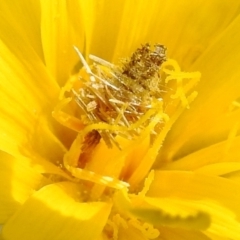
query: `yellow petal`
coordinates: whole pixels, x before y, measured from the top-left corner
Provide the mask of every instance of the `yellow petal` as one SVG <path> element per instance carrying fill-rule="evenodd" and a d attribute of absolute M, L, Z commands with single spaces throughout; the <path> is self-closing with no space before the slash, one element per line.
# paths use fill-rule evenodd
<path fill-rule="evenodd" d="M 217 235 L 228 237 L 234 239 L 240 238 L 239 230 L 240 226 L 239 218 L 240 216 L 240 208 L 238 203 L 240 200 L 240 185 L 230 180 L 218 177 L 188 172 L 172 171 L 155 171 L 155 177 L 149 190 L 148 195 L 152 197 L 180 199 L 186 203 L 191 207 L 197 206 L 211 216 L 211 224 L 208 231 Z"/>
<path fill-rule="evenodd" d="M 36 171 L 32 169 L 29 163 L 24 159 L 18 159 L 11 156 L 3 152 L 0 152 L 0 175 L 1 181 L 0 179 L 1 184 L 0 195 L 0 223 L 4 223 L 10 216 L 14 214 L 14 212 L 20 208 L 20 207 L 34 191 L 35 189 L 39 187 L 43 179 L 43 177 Z"/>
<path fill-rule="evenodd" d="M 205 231 L 206 236 L 210 237 L 209 238 L 209 239 L 214 240 L 229 240 L 229 238 L 227 237 L 219 236 L 215 234 L 207 232 L 207 234 Z"/>
<path fill-rule="evenodd" d="M 26 44 L 31 46 L 41 59 L 43 60 L 43 56 L 41 40 L 40 25 L 40 6 L 38 1 L 30 0 L 24 0 L 20 2 L 17 0 L 10 1 L 12 2 L 6 1 L 1 1 L 0 4 L 1 13 L 0 14 L 0 37 L 9 48 L 13 47 L 9 38 L 8 39 L 9 32 L 14 31 L 14 35 L 12 35 L 12 41 L 17 39 L 18 45 L 21 41 L 22 38 Z M 16 36 L 20 35 L 20 39 Z"/>
<path fill-rule="evenodd" d="M 118 40 L 119 34 L 120 30 L 122 26 L 122 22 L 130 18 L 124 19 L 123 11 L 127 8 L 129 11 L 129 5 L 128 1 L 122 1 L 116 0 L 118 1 L 86 1 L 92 3 L 92 6 L 88 9 L 92 9 L 92 14 L 88 17 L 87 21 L 93 25 L 89 26 L 91 30 L 91 35 L 85 40 L 90 43 L 90 53 L 98 56 L 107 60 L 111 60 L 113 56 L 116 44 Z M 123 57 L 125 52 L 122 52 L 121 57 Z M 83 9 L 87 9 L 87 5 L 86 7 Z M 131 17 L 131 22 L 133 19 Z"/>
<path fill-rule="evenodd" d="M 235 167 L 238 168 L 240 156 L 240 151 L 239 153 L 240 145 L 240 137 L 235 137 L 229 144 L 229 140 L 218 143 L 202 149 L 186 156 L 176 161 L 171 162 L 161 169 L 174 170 L 197 170 L 208 166 L 209 165 L 214 166 L 214 164 L 222 165 L 219 163 L 226 163 L 225 167 L 229 166 L 231 169 L 233 166 L 233 171 L 238 170 L 236 169 L 234 170 Z M 225 174 L 224 171 L 227 171 L 226 167 L 222 168 L 223 174 Z M 207 172 L 210 173 L 212 172 Z"/>
<path fill-rule="evenodd" d="M 181 116 L 168 136 L 161 151 L 161 155 L 160 158 L 169 160 L 179 158 L 199 149 L 220 141 L 226 139 L 229 134 L 238 122 L 239 116 L 239 109 L 230 113 L 229 109 L 233 101 L 235 101 L 240 95 L 239 91 L 240 85 L 239 77 L 240 73 L 238 63 L 240 60 L 240 48 L 239 43 L 240 39 L 240 35 L 238 30 L 240 25 L 240 17 L 238 17 L 222 34 L 195 64 L 192 68 L 197 68 L 202 74 L 202 78 L 197 88 L 199 94 L 195 101 L 191 105 L 190 110 L 184 112 Z"/>
<path fill-rule="evenodd" d="M 49 239 L 64 240 L 68 239 L 75 240 L 94 240 L 101 235 L 101 233 L 106 222 L 111 209 L 111 204 L 100 202 L 87 203 L 76 201 L 84 197 L 79 194 L 79 187 L 74 184 L 65 182 L 65 183 L 49 185 L 43 188 L 33 195 L 21 208 L 17 213 L 10 218 L 3 228 L 2 234 L 6 239 L 13 240 L 18 239 L 21 235 L 21 239 L 30 240 L 34 239 L 36 240 Z"/>
<path fill-rule="evenodd" d="M 196 172 L 204 174 L 213 175 L 223 175 L 238 171 L 240 170 L 240 163 L 234 162 L 225 162 L 223 163 L 217 163 L 208 165 L 203 167 L 196 170 Z"/>
<path fill-rule="evenodd" d="M 11 47 L 10 49 L 0 40 L 0 44 L 1 57 L 0 62 L 1 94 L 0 101 L 0 124 L 1 132 L 0 137 L 1 149 L 14 155 L 17 155 L 24 150 L 24 155 L 27 152 L 36 151 L 45 158 L 51 157 L 51 160 L 59 160 L 62 156 L 64 151 L 64 147 L 58 139 L 59 137 L 64 143 L 70 139 L 66 135 L 68 133 L 63 134 L 63 130 L 59 128 L 55 121 L 51 116 L 51 112 L 57 100 L 59 88 L 56 83 L 49 75 L 41 60 L 36 54 L 31 47 L 19 34 L 15 36 L 18 40 L 18 45 L 15 44 L 15 38 L 11 38 L 13 34 L 16 34 L 12 28 L 9 28 L 5 35 L 6 40 Z M 48 143 L 43 147 L 42 142 Z"/>
<path fill-rule="evenodd" d="M 119 34 L 109 34 L 103 39 L 117 38 L 116 50 L 115 55 L 115 60 L 123 56 L 128 56 L 130 52 L 140 45 L 146 42 L 159 42 L 165 44 L 168 48 L 169 56 L 177 60 L 186 71 L 188 67 L 232 21 L 238 11 L 239 2 L 232 0 L 230 5 L 228 1 L 213 1 L 207 2 L 203 0 L 195 2 L 195 1 L 190 2 L 186 0 L 179 2 L 172 0 L 164 2 L 154 1 L 148 2 L 143 0 L 136 2 L 126 1 L 123 9 L 117 5 L 116 9 L 109 6 L 109 12 L 122 11 L 122 16 L 118 18 L 120 22 L 119 30 Z M 116 21 L 115 16 L 111 15 L 107 18 L 110 23 L 107 30 L 110 33 L 115 32 Z M 105 41 L 102 41 L 102 46 L 100 48 L 106 50 L 108 45 L 104 45 Z M 100 17 L 97 21 L 103 23 Z M 131 18 L 131 24 L 128 23 Z M 206 19 L 208 20 L 206 25 Z"/>
<path fill-rule="evenodd" d="M 172 228 L 164 227 L 160 227 L 160 239 L 169 240 L 194 240 L 210 240 L 212 239 L 208 237 L 202 233 L 198 231 L 193 231 L 181 229 Z"/>
<path fill-rule="evenodd" d="M 227 174 L 223 175 L 223 177 L 225 177 L 234 181 L 235 181 L 239 183 L 240 177 L 240 171 L 233 171 L 235 172 L 231 172 Z"/>
<path fill-rule="evenodd" d="M 65 0 L 55 1 L 49 1 L 41 0 L 41 26 L 42 40 L 44 55 L 47 67 L 58 82 L 62 85 L 64 84 L 73 70 L 74 66 L 78 60 L 77 54 L 74 52 L 73 45 L 78 46 L 83 52 L 84 42 L 84 28 L 81 7 L 79 1 L 74 0 L 74 1 L 69 2 Z"/>

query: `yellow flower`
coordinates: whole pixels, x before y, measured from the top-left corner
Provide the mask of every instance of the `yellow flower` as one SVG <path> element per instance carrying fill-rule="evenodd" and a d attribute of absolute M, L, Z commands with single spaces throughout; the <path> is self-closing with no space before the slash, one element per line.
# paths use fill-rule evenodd
<path fill-rule="evenodd" d="M 87 240 L 128 239 L 142 240 L 147 239 L 240 239 L 240 185 L 239 181 L 240 171 L 239 107 L 240 87 L 238 63 L 240 59 L 239 1 L 179 1 L 94 1 L 74 0 L 24 1 L 0 1 L 0 91 L 1 95 L 0 140 L 0 222 L 2 226 L 1 237 L 6 240 L 79 239 Z M 107 118 L 103 121 L 88 119 L 88 112 L 95 114 L 92 110 L 97 101 L 87 102 L 89 109 L 86 114 L 80 114 L 80 100 L 88 101 L 80 93 L 88 94 L 90 78 L 104 76 L 112 85 L 120 73 L 120 80 L 128 81 L 130 73 L 124 74 L 117 66 L 118 59 L 128 57 L 145 42 L 164 44 L 167 48 L 168 60 L 160 65 L 157 79 L 162 79 L 160 93 L 154 93 L 156 87 L 144 86 L 151 95 L 131 94 L 144 102 L 135 113 L 130 111 L 129 105 L 121 99 L 112 97 L 113 105 L 122 102 L 118 114 L 109 120 L 109 112 L 101 110 L 100 115 Z M 95 67 L 90 65 L 89 53 L 100 58 L 91 57 L 95 62 Z M 126 108 L 130 113 L 130 118 L 124 119 Z M 108 96 L 113 93 L 103 83 Z M 151 54 L 160 55 L 157 47 Z M 156 83 L 151 74 L 149 83 Z M 121 82 L 116 91 L 124 89 Z M 72 47 L 77 46 L 78 55 Z M 132 60 L 125 60 L 126 65 Z M 82 61 L 84 68 L 80 69 Z"/>

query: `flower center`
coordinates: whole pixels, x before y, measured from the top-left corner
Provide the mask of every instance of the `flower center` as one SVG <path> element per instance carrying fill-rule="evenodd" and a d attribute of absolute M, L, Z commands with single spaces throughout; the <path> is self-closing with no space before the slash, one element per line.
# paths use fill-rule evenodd
<path fill-rule="evenodd" d="M 149 125 L 149 119 L 144 120 L 142 123 L 138 124 L 139 120 L 145 115 L 148 110 L 160 105 L 162 100 L 161 95 L 161 80 L 159 68 L 166 58 L 164 45 L 156 45 L 154 51 L 150 50 L 150 45 L 147 44 L 136 50 L 130 59 L 125 60 L 122 67 L 116 66 L 94 56 L 89 56 L 96 62 L 90 67 L 83 61 L 85 67 L 84 71 L 89 75 L 86 78 L 82 73 L 78 77 L 82 84 L 80 88 L 72 89 L 75 101 L 80 108 L 80 115 L 82 120 L 86 126 L 93 124 L 106 123 L 110 127 L 104 127 L 96 130 L 110 149 L 115 144 L 120 150 L 121 148 L 116 138 L 119 134 L 128 139 L 132 139 L 140 134 L 143 128 Z M 114 125 L 117 130 L 110 131 Z M 77 50 L 81 59 L 83 59 L 81 53 Z"/>
<path fill-rule="evenodd" d="M 187 108 L 196 95 L 188 93 L 200 77 L 198 73 L 183 73 L 175 61 L 166 59 L 166 49 L 163 45 L 157 44 L 152 49 L 149 44 L 145 44 L 141 48 L 137 49 L 129 59 L 124 59 L 118 66 L 92 55 L 89 56 L 93 63 L 90 67 L 76 47 L 75 49 L 84 67 L 78 73 L 71 77 L 61 91 L 59 103 L 52 114 L 61 124 L 79 133 L 65 156 L 63 164 L 66 170 L 77 179 L 88 182 L 91 186 L 91 198 L 101 198 L 108 188 L 118 189 L 130 187 L 131 191 L 137 192 L 141 189 L 143 180 L 151 169 L 155 161 L 160 147 L 169 130 L 183 110 Z"/>

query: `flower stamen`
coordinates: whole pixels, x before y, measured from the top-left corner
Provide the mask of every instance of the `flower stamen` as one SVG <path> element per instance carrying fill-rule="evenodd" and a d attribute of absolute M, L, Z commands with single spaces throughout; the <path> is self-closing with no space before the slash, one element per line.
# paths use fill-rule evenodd
<path fill-rule="evenodd" d="M 87 117 L 86 125 L 104 122 L 113 125 L 128 127 L 132 125 L 142 117 L 148 109 L 153 108 L 153 101 L 157 101 L 160 103 L 162 100 L 159 95 L 161 91 L 158 84 L 160 80 L 159 69 L 160 65 L 166 60 L 165 52 L 166 48 L 162 45 L 157 44 L 154 51 L 150 50 L 150 45 L 146 44 L 137 50 L 132 56 L 130 60 L 126 60 L 122 69 L 99 58 L 91 55 L 91 59 L 95 61 L 92 67 L 89 67 L 79 50 L 74 47 L 90 79 L 85 79 L 81 78 L 83 85 L 82 89 L 73 90 L 75 101 L 85 113 Z M 113 144 L 118 145 L 114 140 L 115 133 L 102 129 L 103 130 L 98 132 L 110 148 Z M 121 132 L 126 138 L 130 139 L 135 135 L 139 135 L 140 129 L 146 127 L 146 125 L 142 126 L 139 125 L 137 128 L 130 131 Z"/>
<path fill-rule="evenodd" d="M 151 49 L 149 44 L 145 44 L 134 52 L 130 59 L 122 60 L 122 66 L 117 66 L 93 55 L 89 57 L 95 62 L 90 66 L 86 61 L 80 51 L 74 47 L 82 63 L 83 67 L 75 77 L 70 79 L 64 88 L 65 92 L 61 92 L 60 102 L 52 115 L 62 124 L 78 132 L 77 136 L 70 149 L 65 155 L 63 165 L 76 178 L 92 182 L 92 194 L 93 198 L 98 198 L 104 191 L 105 187 L 117 189 L 128 188 L 131 184 L 131 191 L 139 188 L 141 182 L 148 174 L 157 158 L 158 152 L 167 134 L 176 120 L 196 96 L 195 92 L 189 93 L 199 77 L 200 73 L 183 73 L 175 61 L 166 59 L 166 48 L 162 45 L 156 44 L 154 50 Z M 168 93 L 162 89 L 168 89 L 168 82 L 175 80 L 176 91 L 171 97 L 172 112 L 169 113 L 165 111 L 166 104 L 163 99 Z M 103 155 L 105 150 L 114 153 L 119 162 L 118 164 L 114 163 L 114 157 L 109 156 L 105 159 L 96 155 L 98 151 Z M 98 168 L 99 161 L 105 162 L 106 167 Z M 63 106 L 68 112 L 62 111 Z"/>

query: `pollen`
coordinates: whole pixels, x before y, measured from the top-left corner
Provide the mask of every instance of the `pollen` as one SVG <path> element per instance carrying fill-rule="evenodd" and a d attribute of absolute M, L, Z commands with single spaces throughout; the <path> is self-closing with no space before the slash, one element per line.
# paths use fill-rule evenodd
<path fill-rule="evenodd" d="M 84 116 L 82 119 L 86 125 L 103 122 L 111 125 L 120 126 L 116 132 L 112 132 L 105 130 L 98 130 L 101 137 L 110 148 L 114 144 L 119 146 L 115 139 L 115 135 L 119 134 L 128 139 L 132 139 L 140 133 L 149 123 L 149 119 L 138 124 L 142 117 L 149 110 L 157 107 L 162 102 L 161 93 L 161 85 L 162 83 L 159 69 L 163 62 L 166 61 L 166 48 L 162 45 L 156 44 L 152 50 L 149 44 L 146 44 L 136 50 L 129 59 L 124 59 L 119 67 L 95 56 L 89 55 L 93 61 L 93 65 L 89 66 L 77 48 L 76 50 L 84 66 L 87 78 L 80 76 L 79 79 L 82 83 L 82 87 L 78 89 L 73 89 L 74 98 Z M 135 123 L 135 127 L 129 127 L 134 125 Z"/>

